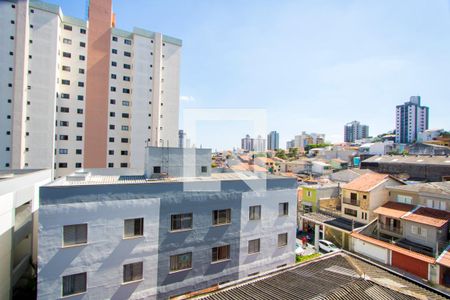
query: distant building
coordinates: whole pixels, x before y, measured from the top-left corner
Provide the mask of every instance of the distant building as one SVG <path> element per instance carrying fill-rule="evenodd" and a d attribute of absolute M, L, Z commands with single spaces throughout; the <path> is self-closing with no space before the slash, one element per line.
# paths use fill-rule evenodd
<path fill-rule="evenodd" d="M 446 156 L 450 155 L 450 147 L 446 146 L 437 145 L 424 143 L 413 143 L 415 144 L 408 145 L 407 150 L 410 155 L 446 155 Z"/>
<path fill-rule="evenodd" d="M 270 150 L 274 150 L 279 149 L 279 133 L 276 131 L 271 131 L 267 136 L 267 149 Z"/>
<path fill-rule="evenodd" d="M 425 142 L 433 140 L 441 135 L 444 131 L 443 129 L 428 129 L 418 134 L 418 138 L 417 141 L 420 142 Z"/>
<path fill-rule="evenodd" d="M 421 96 L 411 96 L 410 101 L 396 107 L 396 143 L 403 143 L 407 144 L 412 143 L 418 140 L 419 134 L 423 132 L 428 129 L 429 119 L 429 108 L 425 106 L 421 106 Z"/>
<path fill-rule="evenodd" d="M 178 144 L 179 148 L 186 148 L 186 133 L 182 130 L 180 129 L 178 133 L 179 139 L 179 140 Z"/>
<path fill-rule="evenodd" d="M 291 141 L 287 141 L 286 144 L 286 148 L 287 150 L 291 148 L 294 148 L 295 146 L 295 140 L 289 140 Z"/>
<path fill-rule="evenodd" d="M 304 150 L 306 146 L 313 144 L 321 144 L 325 143 L 325 134 L 311 133 L 307 133 L 303 131 L 300 135 L 295 136 L 294 143 L 294 147 L 299 148 L 303 151 Z"/>
<path fill-rule="evenodd" d="M 359 124 L 361 123 L 357 121 L 353 121 L 351 122 L 346 124 L 344 128 L 344 141 L 347 142 L 354 142 L 354 141 L 367 138 L 369 135 L 369 127 L 366 125 Z"/>
<path fill-rule="evenodd" d="M 266 149 L 266 140 L 261 137 L 259 134 L 257 138 L 252 138 L 247 134 L 245 138 L 241 139 L 241 148 L 244 150 L 258 152 L 264 152 Z"/>

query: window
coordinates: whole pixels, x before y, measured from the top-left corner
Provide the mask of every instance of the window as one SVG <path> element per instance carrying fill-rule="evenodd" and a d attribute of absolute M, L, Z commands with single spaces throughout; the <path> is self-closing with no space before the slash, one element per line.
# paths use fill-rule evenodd
<path fill-rule="evenodd" d="M 128 163 L 120 163 L 120 167 L 123 168 L 127 168 L 128 167 Z"/>
<path fill-rule="evenodd" d="M 153 173 L 157 173 L 157 174 L 161 173 L 161 167 L 159 166 L 154 166 L 153 169 Z"/>
<path fill-rule="evenodd" d="M 84 82 L 78 82 L 78 87 L 84 87 Z"/>
<path fill-rule="evenodd" d="M 118 40 L 118 38 L 114 36 L 112 37 L 112 41 L 117 42 Z"/>
<path fill-rule="evenodd" d="M 129 131 L 129 126 L 125 125 L 122 125 L 121 128 L 122 131 Z"/>
<path fill-rule="evenodd" d="M 231 222 L 231 209 L 223 209 L 221 210 L 214 210 L 212 213 L 212 221 L 213 225 L 219 225 L 230 224 Z"/>
<path fill-rule="evenodd" d="M 108 168 L 113 168 L 114 167 L 114 163 L 108 163 Z"/>
<path fill-rule="evenodd" d="M 81 47 L 85 48 L 86 44 L 85 42 L 81 42 L 79 43 L 80 47 Z"/>
<path fill-rule="evenodd" d="M 191 213 L 186 213 L 182 214 L 177 214 L 171 215 L 171 231 L 175 231 L 182 230 L 192 229 L 193 219 L 193 214 Z"/>
<path fill-rule="evenodd" d="M 129 45 L 131 45 L 131 40 L 128 39 L 124 39 L 124 44 Z"/>
<path fill-rule="evenodd" d="M 85 74 L 85 70 L 83 68 L 79 68 L 78 72 L 80 73 L 78 74 Z"/>
<path fill-rule="evenodd" d="M 111 130 L 115 130 L 115 125 L 111 124 L 109 126 L 110 131 Z"/>
<path fill-rule="evenodd" d="M 256 239 L 248 241 L 248 254 L 259 253 L 260 251 L 260 239 Z"/>
<path fill-rule="evenodd" d="M 79 60 L 84 61 L 85 60 L 85 56 L 83 55 L 79 55 Z"/>
<path fill-rule="evenodd" d="M 61 93 L 60 95 L 61 99 L 70 99 L 70 94 L 65 93 Z"/>
<path fill-rule="evenodd" d="M 123 67 L 125 69 L 131 69 L 131 65 L 129 64 L 124 64 Z"/>
<path fill-rule="evenodd" d="M 114 137 L 110 137 L 109 140 L 109 142 L 114 142 L 115 141 Z"/>
<path fill-rule="evenodd" d="M 82 101 L 84 100 L 84 96 L 82 95 L 78 95 L 77 98 L 77 100 Z"/>
<path fill-rule="evenodd" d="M 410 196 L 401 195 L 397 195 L 397 202 L 402 203 L 412 204 L 412 197 Z"/>
<path fill-rule="evenodd" d="M 259 205 L 255 206 L 250 206 L 249 209 L 249 220 L 260 220 L 261 218 L 261 206 Z"/>
<path fill-rule="evenodd" d="M 283 234 L 278 234 L 278 247 L 283 247 L 287 245 L 288 241 L 288 233 L 281 233 Z"/>
<path fill-rule="evenodd" d="M 116 74 L 111 74 L 111 79 L 116 79 L 117 78 Z"/>
<path fill-rule="evenodd" d="M 64 66 L 63 64 L 62 69 L 64 71 L 69 71 L 69 73 L 71 69 L 70 66 Z"/>
<path fill-rule="evenodd" d="M 82 141 L 82 136 L 76 136 L 76 141 Z"/>
<path fill-rule="evenodd" d="M 81 108 L 77 109 L 77 114 L 83 114 L 83 109 L 79 109 Z"/>
<path fill-rule="evenodd" d="M 123 156 L 127 156 L 128 155 L 128 151 L 126 150 L 121 150 L 121 155 Z"/>
<path fill-rule="evenodd" d="M 133 263 L 124 265 L 123 268 L 123 281 L 124 283 L 129 282 L 140 280 L 143 278 L 143 262 L 136 262 L 138 263 Z"/>
<path fill-rule="evenodd" d="M 83 123 L 81 122 L 77 122 L 77 124 L 76 124 L 78 128 L 82 128 L 83 127 Z"/>
<path fill-rule="evenodd" d="M 64 25 L 64 29 L 70 31 L 72 31 L 72 26 L 68 25 Z"/>
<path fill-rule="evenodd" d="M 129 57 L 131 57 L 131 53 L 127 51 L 124 51 L 124 56 Z"/>
<path fill-rule="evenodd" d="M 87 274 L 85 271 L 84 273 L 80 273 L 71 275 L 63 276 L 62 281 L 62 296 L 67 296 L 86 292 L 87 278 Z"/>
<path fill-rule="evenodd" d="M 350 196 L 351 200 L 353 201 L 357 201 L 357 194 L 355 193 L 351 193 Z"/>
<path fill-rule="evenodd" d="M 207 171 L 207 166 L 201 166 L 201 171 L 202 173 L 206 173 Z"/>
<path fill-rule="evenodd" d="M 286 203 L 279 203 L 279 216 L 284 216 L 288 215 L 288 211 L 289 203 L 285 202 Z"/>
<path fill-rule="evenodd" d="M 141 236 L 143 236 L 144 224 L 144 219 L 142 218 L 137 218 L 133 219 L 128 219 L 124 220 L 124 237 L 127 238 Z"/>
<path fill-rule="evenodd" d="M 170 272 L 173 272 L 192 268 L 192 252 L 187 252 L 189 253 L 186 253 L 170 256 Z"/>
<path fill-rule="evenodd" d="M 71 58 L 71 53 L 65 52 L 63 52 L 63 57 L 70 58 Z"/>
<path fill-rule="evenodd" d="M 60 121 L 60 126 L 65 127 L 69 126 L 69 122 L 67 121 Z"/>
<path fill-rule="evenodd" d="M 117 62 L 113 61 L 112 60 L 111 64 L 114 68 L 115 67 L 117 66 Z"/>
<path fill-rule="evenodd" d="M 82 34 L 86 34 L 86 29 L 82 28 L 80 28 L 80 33 Z"/>
<path fill-rule="evenodd" d="M 82 149 L 76 149 L 76 153 L 77 155 L 81 155 L 82 153 Z"/>
<path fill-rule="evenodd" d="M 129 114 L 127 113 L 122 113 L 122 118 L 129 118 Z"/>
<path fill-rule="evenodd" d="M 59 154 L 64 154 L 62 155 L 68 154 L 68 149 L 59 149 Z"/>
<path fill-rule="evenodd" d="M 129 106 L 130 104 L 130 102 L 125 100 L 123 101 L 122 102 L 122 106 Z"/>
<path fill-rule="evenodd" d="M 64 85 L 70 85 L 70 80 L 62 79 L 61 83 Z"/>
<path fill-rule="evenodd" d="M 110 88 L 111 93 L 112 92 L 116 92 L 116 87 L 112 86 Z"/>
<path fill-rule="evenodd" d="M 79 163 L 75 163 L 75 168 L 82 168 L 82 164 L 78 162 Z"/>
<path fill-rule="evenodd" d="M 425 238 L 427 237 L 427 231 L 426 229 L 419 226 L 413 225 L 411 225 L 411 232 L 416 235 L 418 235 Z"/>
<path fill-rule="evenodd" d="M 60 112 L 65 113 L 69 113 L 69 108 L 67 107 L 61 107 L 60 110 Z"/>
<path fill-rule="evenodd" d="M 223 245 L 225 246 L 213 247 L 212 250 L 212 262 L 217 262 L 230 259 L 230 245 Z"/>
<path fill-rule="evenodd" d="M 123 80 L 126 81 L 130 82 L 129 81 L 131 80 L 129 76 L 123 76 Z"/>
<path fill-rule="evenodd" d="M 116 100 L 114 99 L 110 99 L 110 104 L 116 104 Z"/>
<path fill-rule="evenodd" d="M 77 224 L 75 225 L 67 225 L 63 227 L 63 246 L 71 246 L 75 245 L 86 244 L 87 242 L 87 224 Z"/>
<path fill-rule="evenodd" d="M 109 150 L 108 153 L 110 155 L 114 155 L 114 150 Z"/>
<path fill-rule="evenodd" d="M 59 140 L 68 140 L 68 135 L 60 135 L 59 138 Z"/>
<path fill-rule="evenodd" d="M 123 89 L 123 93 L 128 94 L 130 94 L 130 89 L 124 88 Z"/>
<path fill-rule="evenodd" d="M 344 212 L 347 216 L 348 215 L 355 217 L 357 216 L 357 211 L 352 209 L 346 208 L 345 207 Z"/>
<path fill-rule="evenodd" d="M 72 40 L 71 39 L 63 38 L 63 42 L 64 44 L 68 44 L 71 45 L 72 44 Z"/>
<path fill-rule="evenodd" d="M 127 138 L 121 138 L 121 142 L 124 143 L 128 143 L 129 141 L 129 139 Z"/>

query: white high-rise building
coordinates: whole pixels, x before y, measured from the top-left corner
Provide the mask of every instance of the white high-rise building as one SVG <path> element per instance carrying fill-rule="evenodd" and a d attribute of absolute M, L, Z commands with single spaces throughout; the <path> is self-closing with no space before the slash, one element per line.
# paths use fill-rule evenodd
<path fill-rule="evenodd" d="M 421 96 L 411 96 L 409 102 L 406 102 L 402 105 L 396 106 L 396 143 L 415 143 L 418 139 L 419 133 L 421 133 L 428 129 L 429 119 L 429 108 L 425 106 L 421 106 Z"/>
<path fill-rule="evenodd" d="M 38 1 L 19 1 L 10 0 L 0 2 L 0 38 L 4 42 L 0 56 L 0 129 L 0 169 L 53 168 L 55 178 L 68 174 L 79 168 L 143 168 L 145 146 L 178 145 L 179 91 L 179 69 L 182 40 L 157 33 L 137 28 L 130 32 L 116 28 L 111 1 L 91 0 L 89 6 L 89 22 L 64 15 L 59 6 Z"/>
<path fill-rule="evenodd" d="M 347 142 L 354 142 L 357 140 L 363 139 L 368 137 L 369 135 L 369 127 L 366 125 L 364 125 L 357 121 L 353 121 L 351 122 L 346 124 L 344 128 L 344 141 Z"/>

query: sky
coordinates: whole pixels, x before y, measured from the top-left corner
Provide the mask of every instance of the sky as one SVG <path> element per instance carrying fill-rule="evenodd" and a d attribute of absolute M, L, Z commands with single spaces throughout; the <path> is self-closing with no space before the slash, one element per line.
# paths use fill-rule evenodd
<path fill-rule="evenodd" d="M 421 95 L 423 105 L 430 106 L 430 128 L 443 128 L 450 131 L 450 15 L 449 0 L 308 0 L 113 0 L 113 9 L 117 16 L 116 27 L 127 30 L 139 27 L 183 39 L 180 81 L 180 127 L 183 128 L 186 115 L 197 109 L 210 114 L 209 120 L 199 120 L 195 127 L 195 145 L 217 149 L 229 149 L 240 145 L 240 139 L 248 133 L 253 136 L 275 130 L 280 133 L 280 147 L 302 131 L 325 133 L 329 142 L 343 142 L 343 127 L 348 122 L 357 120 L 370 126 L 370 135 L 376 135 L 394 129 L 395 106 L 409 100 L 411 95 Z M 46 0 L 61 5 L 64 14 L 84 18 L 86 14 L 85 0 Z M 244 118 L 248 109 L 265 110 L 263 126 Z M 244 116 L 242 121 L 224 117 L 221 109 L 226 109 L 229 114 Z"/>

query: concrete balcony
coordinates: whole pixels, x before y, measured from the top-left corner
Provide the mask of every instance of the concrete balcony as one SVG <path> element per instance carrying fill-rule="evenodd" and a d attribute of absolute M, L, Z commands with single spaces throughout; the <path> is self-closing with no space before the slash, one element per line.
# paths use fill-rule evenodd
<path fill-rule="evenodd" d="M 343 203 L 346 204 L 352 205 L 354 206 L 358 206 L 359 208 L 360 204 L 360 200 L 356 200 L 348 198 L 343 198 Z"/>
<path fill-rule="evenodd" d="M 383 231 L 390 233 L 394 233 L 396 235 L 400 235 L 400 237 L 403 233 L 403 228 L 400 226 L 397 227 L 386 224 L 380 223 L 379 226 L 380 226 L 380 230 Z"/>

